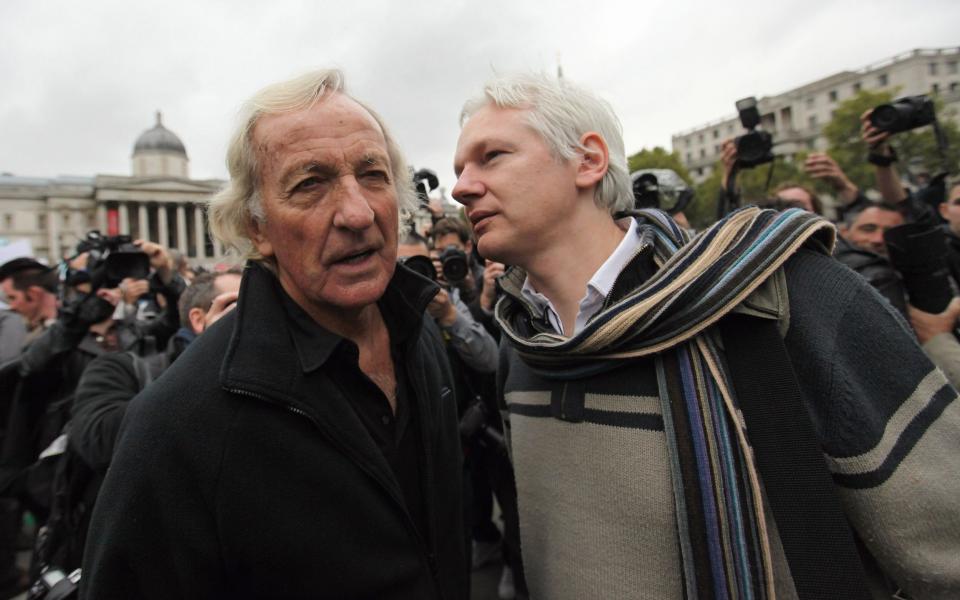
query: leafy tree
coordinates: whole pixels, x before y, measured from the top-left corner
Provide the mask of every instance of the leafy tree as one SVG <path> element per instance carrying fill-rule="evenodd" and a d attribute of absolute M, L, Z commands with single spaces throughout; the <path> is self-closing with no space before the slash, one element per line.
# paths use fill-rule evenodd
<path fill-rule="evenodd" d="M 631 173 L 637 170 L 652 168 L 670 169 L 677 173 L 688 185 L 692 185 L 692 179 L 688 171 L 681 161 L 680 156 L 677 152 L 669 152 L 662 147 L 657 146 L 649 150 L 645 148 L 634 154 L 628 157 L 628 166 Z"/>
<path fill-rule="evenodd" d="M 773 190 L 781 184 L 786 182 L 809 183 L 802 171 L 803 155 L 799 155 L 795 158 L 777 157 L 774 163 L 769 185 L 766 184 L 770 168 L 769 164 L 741 171 L 738 176 L 738 186 L 740 190 L 743 205 L 760 202 L 772 195 Z M 696 192 L 695 199 L 686 213 L 693 227 L 702 228 L 716 220 L 716 204 L 721 188 L 721 180 L 723 168 L 722 162 L 717 161 L 714 165 L 710 176 L 695 188 Z"/>
<path fill-rule="evenodd" d="M 874 186 L 874 167 L 865 161 L 869 150 L 860 137 L 860 117 L 864 112 L 877 106 L 891 101 L 894 96 L 892 92 L 863 90 L 855 96 L 839 104 L 831 120 L 824 128 L 823 132 L 828 141 L 830 155 L 840 166 L 851 180 L 863 190 Z M 908 165 L 914 165 L 932 173 L 940 172 L 943 168 L 942 160 L 938 151 L 932 127 L 922 128 L 897 134 L 890 138 L 890 142 L 900 158 L 899 170 L 904 176 Z M 956 172 L 960 159 L 960 130 L 949 114 L 944 111 L 942 101 L 934 96 L 938 120 L 948 140 L 948 171 Z"/>

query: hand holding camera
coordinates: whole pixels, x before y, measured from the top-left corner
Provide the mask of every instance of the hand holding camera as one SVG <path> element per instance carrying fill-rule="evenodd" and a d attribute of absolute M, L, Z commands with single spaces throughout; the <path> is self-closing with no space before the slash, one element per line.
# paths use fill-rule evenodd
<path fill-rule="evenodd" d="M 839 195 L 849 202 L 855 200 L 859 192 L 858 187 L 851 181 L 833 158 L 824 153 L 810 153 L 804 163 L 804 169 L 807 175 L 814 179 L 821 179 L 829 183 Z"/>
<path fill-rule="evenodd" d="M 445 289 L 441 288 L 427 306 L 427 311 L 441 326 L 448 327 L 452 326 L 457 317 L 457 311 L 455 306 L 450 297 L 449 292 Z"/>
<path fill-rule="evenodd" d="M 480 305 L 483 310 L 491 313 L 497 298 L 497 285 L 496 280 L 505 273 L 505 265 L 501 263 L 488 260 L 486 260 L 483 276 L 483 287 L 480 298 Z"/>

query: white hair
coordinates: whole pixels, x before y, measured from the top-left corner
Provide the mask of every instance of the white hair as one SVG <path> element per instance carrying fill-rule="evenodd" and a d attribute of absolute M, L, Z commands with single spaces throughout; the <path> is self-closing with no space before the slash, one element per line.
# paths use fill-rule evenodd
<path fill-rule="evenodd" d="M 586 132 L 597 132 L 603 137 L 609 148 L 609 167 L 596 188 L 594 199 L 597 206 L 609 210 L 611 214 L 633 207 L 633 196 L 620 122 L 609 103 L 581 87 L 563 79 L 555 78 L 542 74 L 519 74 L 498 77 L 484 85 L 483 94 L 466 102 L 460 116 L 461 127 L 474 113 L 490 103 L 499 108 L 526 109 L 526 123 L 542 136 L 558 160 L 570 160 L 586 150 L 579 141 Z"/>
<path fill-rule="evenodd" d="M 228 248 L 248 259 L 265 261 L 249 238 L 249 228 L 253 221 L 262 223 L 265 218 L 260 191 L 258 156 L 253 140 L 253 131 L 259 119 L 263 116 L 307 110 L 333 93 L 343 94 L 360 104 L 377 122 L 385 139 L 401 216 L 416 209 L 417 199 L 412 177 L 402 153 L 383 121 L 376 112 L 351 96 L 345 90 L 343 73 L 336 69 L 313 71 L 289 80 L 276 83 L 263 88 L 246 101 L 240 111 L 238 124 L 231 138 L 226 160 L 230 178 L 225 187 L 210 199 L 208 207 L 210 233 Z"/>

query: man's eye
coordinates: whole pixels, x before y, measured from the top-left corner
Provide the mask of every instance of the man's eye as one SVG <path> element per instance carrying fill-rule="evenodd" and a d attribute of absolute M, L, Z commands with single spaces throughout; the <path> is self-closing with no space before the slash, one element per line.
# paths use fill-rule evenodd
<path fill-rule="evenodd" d="M 386 171 L 378 170 L 374 170 L 370 171 L 367 171 L 362 174 L 362 178 L 373 181 L 385 182 L 389 182 L 389 176 Z"/>
<path fill-rule="evenodd" d="M 321 184 L 321 180 L 316 177 L 310 177 L 299 182 L 293 189 L 292 192 L 300 192 L 309 191 L 315 188 Z"/>
<path fill-rule="evenodd" d="M 484 161 L 489 162 L 494 159 L 500 155 L 504 154 L 504 151 L 498 150 L 491 150 L 484 154 Z"/>

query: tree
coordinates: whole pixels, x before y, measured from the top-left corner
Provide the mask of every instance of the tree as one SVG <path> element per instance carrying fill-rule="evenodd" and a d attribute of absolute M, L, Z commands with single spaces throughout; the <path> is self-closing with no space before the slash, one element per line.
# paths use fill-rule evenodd
<path fill-rule="evenodd" d="M 828 140 L 830 156 L 837 162 L 851 180 L 863 190 L 874 186 L 874 169 L 866 160 L 869 150 L 860 137 L 860 117 L 864 112 L 881 104 L 888 103 L 894 98 L 892 92 L 863 90 L 855 96 L 839 104 L 831 120 L 824 128 L 823 133 Z M 891 144 L 900 158 L 900 173 L 905 174 L 908 165 L 914 165 L 935 174 L 943 169 L 942 160 L 938 151 L 932 127 L 923 127 L 891 136 Z M 940 125 L 946 135 L 950 148 L 948 152 L 948 170 L 955 173 L 960 162 L 960 130 L 943 108 L 943 103 L 935 96 L 934 101 Z"/>
<path fill-rule="evenodd" d="M 784 183 L 810 183 L 802 172 L 803 154 L 796 157 L 777 157 L 773 165 L 773 171 L 770 175 L 770 165 L 768 164 L 741 171 L 738 176 L 738 187 L 741 193 L 742 205 L 755 204 L 771 196 L 774 189 Z M 723 164 L 718 160 L 713 166 L 710 176 L 696 187 L 695 199 L 686 213 L 693 227 L 702 228 L 716 220 L 716 202 L 720 192 Z M 771 180 L 767 186 L 768 175 Z"/>

